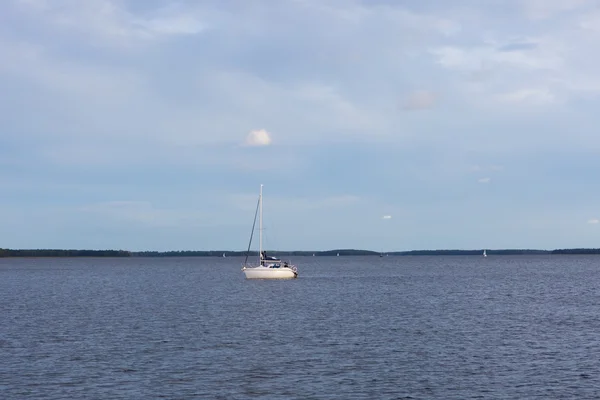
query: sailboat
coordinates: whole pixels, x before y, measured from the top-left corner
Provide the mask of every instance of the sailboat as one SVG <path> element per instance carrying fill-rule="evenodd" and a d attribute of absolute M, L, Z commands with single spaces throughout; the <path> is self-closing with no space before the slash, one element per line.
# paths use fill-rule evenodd
<path fill-rule="evenodd" d="M 260 192 L 249 244 L 245 260 L 242 265 L 242 269 L 247 279 L 290 279 L 297 278 L 298 274 L 297 267 L 274 257 L 267 256 L 266 251 L 263 250 L 262 236 L 263 226 L 263 186 L 261 183 Z M 253 265 L 248 263 L 248 257 L 253 237 L 257 213 L 259 214 L 259 259 L 258 265 Z"/>
<path fill-rule="evenodd" d="M 487 254 L 485 248 L 483 251 L 483 257 L 487 257 Z"/>

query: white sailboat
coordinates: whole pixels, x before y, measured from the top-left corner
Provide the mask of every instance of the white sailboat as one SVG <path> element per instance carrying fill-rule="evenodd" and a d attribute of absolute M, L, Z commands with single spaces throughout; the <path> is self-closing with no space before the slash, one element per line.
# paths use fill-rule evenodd
<path fill-rule="evenodd" d="M 296 266 L 283 262 L 279 259 L 275 257 L 268 257 L 262 247 L 263 215 L 263 197 L 262 193 L 263 185 L 261 185 L 257 208 L 256 212 L 260 214 L 259 215 L 259 261 L 258 265 L 252 265 L 247 263 L 248 257 L 248 253 L 242 267 L 242 269 L 247 279 L 290 279 L 297 278 L 298 274 Z M 255 217 L 248 250 L 250 250 L 256 219 L 256 213 Z"/>
<path fill-rule="evenodd" d="M 485 248 L 483 251 L 483 257 L 487 257 L 487 254 Z"/>

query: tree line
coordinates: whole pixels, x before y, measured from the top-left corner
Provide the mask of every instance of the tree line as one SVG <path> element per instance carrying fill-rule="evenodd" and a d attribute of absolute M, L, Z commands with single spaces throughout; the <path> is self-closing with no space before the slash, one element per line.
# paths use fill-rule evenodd
<path fill-rule="evenodd" d="M 17 250 L 13 249 L 4 249 L 0 248 L 0 257 L 127 257 L 131 256 L 131 252 L 123 250 L 79 250 L 57 249 L 21 249 Z"/>
<path fill-rule="evenodd" d="M 84 250 L 62 249 L 6 249 L 0 248 L 0 257 L 223 257 L 240 257 L 246 255 L 246 251 L 212 250 L 208 251 L 142 251 L 137 252 L 124 250 Z M 382 253 L 368 250 L 350 249 L 338 249 L 323 251 L 267 251 L 268 255 L 277 257 L 292 256 L 345 256 L 371 256 L 384 254 L 391 256 L 416 256 L 429 255 L 433 256 L 454 255 L 481 255 L 483 250 L 417 250 Z M 487 255 L 537 255 L 541 254 L 558 255 L 573 255 L 600 254 L 600 248 L 575 248 L 571 249 L 540 250 L 532 249 L 507 249 L 487 250 Z M 257 255 L 257 251 L 251 251 L 250 255 Z"/>

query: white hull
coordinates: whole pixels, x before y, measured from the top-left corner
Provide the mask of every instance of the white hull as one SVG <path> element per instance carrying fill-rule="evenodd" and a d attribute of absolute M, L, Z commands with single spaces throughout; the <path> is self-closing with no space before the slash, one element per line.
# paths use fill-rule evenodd
<path fill-rule="evenodd" d="M 243 272 L 244 272 L 247 279 L 292 279 L 297 277 L 297 273 L 292 269 L 287 267 L 273 268 L 261 266 L 257 266 L 255 267 L 246 267 L 242 268 Z"/>

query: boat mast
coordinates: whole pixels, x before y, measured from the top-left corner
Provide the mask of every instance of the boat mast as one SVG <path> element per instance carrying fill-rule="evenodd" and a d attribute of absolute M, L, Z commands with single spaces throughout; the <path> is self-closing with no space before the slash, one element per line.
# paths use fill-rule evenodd
<path fill-rule="evenodd" d="M 260 187 L 259 204 L 259 258 L 259 265 L 262 265 L 262 241 L 263 219 L 263 205 L 262 194 L 263 186 L 261 183 Z"/>

